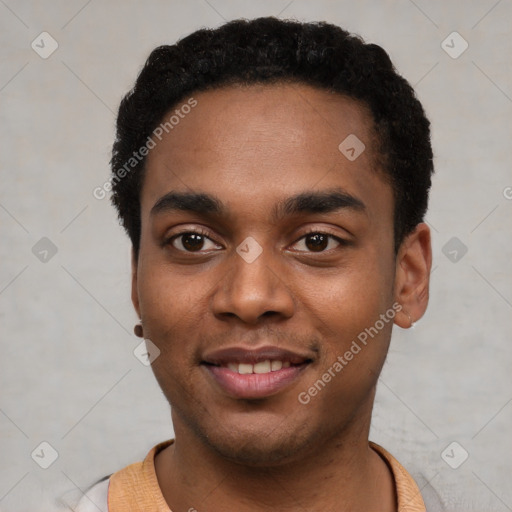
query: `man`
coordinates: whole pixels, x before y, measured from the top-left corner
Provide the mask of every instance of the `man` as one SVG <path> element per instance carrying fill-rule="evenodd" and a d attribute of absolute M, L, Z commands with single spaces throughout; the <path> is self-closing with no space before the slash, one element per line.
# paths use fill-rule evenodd
<path fill-rule="evenodd" d="M 120 107 L 112 161 L 113 202 L 133 244 L 132 301 L 141 321 L 134 332 L 145 339 L 154 373 L 171 406 L 175 438 L 153 447 L 144 461 L 122 469 L 95 486 L 82 501 L 79 510 L 136 511 L 340 511 L 419 512 L 427 509 L 415 481 L 391 454 L 368 439 L 377 381 L 389 347 L 393 324 L 407 329 L 423 315 L 427 306 L 431 253 L 430 231 L 424 221 L 433 169 L 428 120 L 410 85 L 396 73 L 385 51 L 331 24 L 262 19 L 233 21 L 215 30 L 199 30 L 175 44 L 155 49 Z"/>

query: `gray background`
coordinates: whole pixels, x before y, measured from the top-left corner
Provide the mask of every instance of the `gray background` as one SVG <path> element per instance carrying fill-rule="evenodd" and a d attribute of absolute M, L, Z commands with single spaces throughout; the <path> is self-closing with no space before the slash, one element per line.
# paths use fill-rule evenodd
<path fill-rule="evenodd" d="M 454 1 L 399 0 L 378 2 L 281 0 L 261 1 L 200 0 L 139 2 L 110 0 L 37 2 L 0 0 L 0 227 L 0 312 L 1 332 L 0 381 L 0 511 L 65 510 L 93 480 L 143 458 L 151 446 L 173 436 L 168 406 L 150 371 L 132 355 L 140 341 L 131 332 L 136 319 L 129 297 L 129 244 L 107 199 L 95 200 L 91 191 L 107 179 L 116 108 L 151 50 L 203 26 L 216 26 L 232 18 L 268 15 L 334 22 L 386 48 L 400 72 L 414 85 L 431 119 L 436 171 L 427 220 L 432 227 L 434 260 L 429 311 L 413 330 L 395 329 L 392 345 L 379 386 L 371 438 L 385 447 L 416 475 L 421 472 L 442 497 L 448 511 L 512 511 L 512 432 L 512 348 L 510 342 L 512 302 L 512 183 L 510 146 L 512 98 L 510 63 L 512 4 L 510 0 Z M 48 59 L 41 58 L 30 46 L 43 30 L 49 32 L 60 46 Z M 457 59 L 447 54 L 441 43 L 455 30 L 470 44 Z M 448 459 L 453 466 L 467 450 L 469 458 L 455 470 L 440 455 L 454 441 L 458 443 Z M 50 461 L 52 449 L 38 446 L 46 440 L 59 455 L 47 470 L 38 465 Z M 463 48 L 457 36 L 446 41 L 452 53 Z M 43 236 L 51 240 L 58 252 L 43 253 L 48 242 L 38 242 Z"/>

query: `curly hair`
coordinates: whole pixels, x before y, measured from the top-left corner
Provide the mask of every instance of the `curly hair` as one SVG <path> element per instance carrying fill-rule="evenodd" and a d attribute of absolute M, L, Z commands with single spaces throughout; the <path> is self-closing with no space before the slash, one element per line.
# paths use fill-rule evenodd
<path fill-rule="evenodd" d="M 191 93 L 232 85 L 290 82 L 305 84 L 349 97 L 367 106 L 372 114 L 377 141 L 377 150 L 383 173 L 393 189 L 394 203 L 394 232 L 395 254 L 403 240 L 423 219 L 426 212 L 433 168 L 433 157 L 430 139 L 430 123 L 410 84 L 397 73 L 387 53 L 378 45 L 365 43 L 362 38 L 326 22 L 302 22 L 266 17 L 249 20 L 233 20 L 215 29 L 200 29 L 171 45 L 159 46 L 150 54 L 133 87 L 121 101 L 117 121 L 117 130 L 111 161 L 112 202 L 117 209 L 120 220 L 131 240 L 136 257 L 139 251 L 141 225 L 140 216 L 140 194 L 143 181 L 145 158 L 139 157 L 130 172 L 126 172 L 126 163 L 145 142 L 169 111 Z M 125 173 L 117 172 L 124 167 Z"/>

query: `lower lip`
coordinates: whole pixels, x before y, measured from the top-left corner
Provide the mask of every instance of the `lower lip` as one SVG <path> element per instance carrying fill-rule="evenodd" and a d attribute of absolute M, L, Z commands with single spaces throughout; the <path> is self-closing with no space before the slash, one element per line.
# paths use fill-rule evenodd
<path fill-rule="evenodd" d="M 252 399 L 265 398 L 277 394 L 292 382 L 297 379 L 299 375 L 305 368 L 308 364 L 302 364 L 263 374 L 241 374 L 234 372 L 228 368 L 209 365 L 203 365 L 205 369 L 209 372 L 225 393 L 235 398 L 246 399 Z"/>

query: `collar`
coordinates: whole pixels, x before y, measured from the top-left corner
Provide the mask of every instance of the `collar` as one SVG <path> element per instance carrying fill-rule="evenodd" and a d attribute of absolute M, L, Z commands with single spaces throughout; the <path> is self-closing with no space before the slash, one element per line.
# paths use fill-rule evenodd
<path fill-rule="evenodd" d="M 158 444 L 152 448 L 142 462 L 134 463 L 115 473 L 111 477 L 108 492 L 108 512 L 138 512 L 142 510 L 154 512 L 172 512 L 168 506 L 159 487 L 155 469 L 154 461 L 156 454 L 173 443 L 175 439 L 171 439 Z M 379 445 L 370 441 L 369 446 L 381 456 L 391 470 L 394 479 L 397 496 L 398 512 L 426 512 L 426 508 L 419 489 L 412 477 L 405 469 L 392 455 Z"/>

